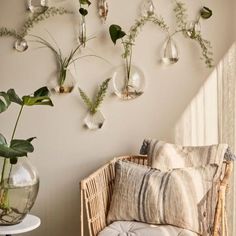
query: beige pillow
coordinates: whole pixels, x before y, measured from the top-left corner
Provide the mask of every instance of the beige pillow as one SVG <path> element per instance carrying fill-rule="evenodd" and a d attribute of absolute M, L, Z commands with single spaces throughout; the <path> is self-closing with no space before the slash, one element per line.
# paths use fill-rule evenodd
<path fill-rule="evenodd" d="M 225 154 L 227 150 L 228 146 L 227 144 L 219 144 L 207 146 L 184 146 L 173 144 L 158 140 L 154 139 L 145 139 L 141 150 L 146 148 L 145 153 L 148 157 L 148 162 L 149 166 L 165 171 L 175 168 L 193 167 L 204 166 L 210 164 L 217 164 L 220 172 Z"/>
<path fill-rule="evenodd" d="M 216 191 L 217 189 L 213 180 L 217 169 L 216 165 L 209 165 L 205 167 L 189 168 L 175 169 L 165 172 L 159 170 L 129 162 L 123 161 L 118 161 L 115 166 L 116 175 L 113 195 L 110 208 L 107 219 L 109 223 L 122 220 L 133 221 L 138 221 L 153 224 L 168 224 L 190 230 L 197 233 L 202 234 L 210 230 L 211 225 L 207 224 L 204 218 L 208 217 L 205 212 L 208 206 L 209 200 L 207 196 L 209 192 Z"/>

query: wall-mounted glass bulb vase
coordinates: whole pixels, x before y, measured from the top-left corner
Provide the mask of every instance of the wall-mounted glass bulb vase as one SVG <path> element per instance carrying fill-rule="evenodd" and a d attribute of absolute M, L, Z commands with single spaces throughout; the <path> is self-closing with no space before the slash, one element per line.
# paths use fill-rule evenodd
<path fill-rule="evenodd" d="M 86 23 L 85 16 L 81 16 L 80 18 L 79 33 L 79 41 L 84 47 L 86 43 Z"/>
<path fill-rule="evenodd" d="M 149 16 L 153 15 L 155 13 L 155 9 L 154 4 L 152 0 L 144 0 L 144 1 L 141 7 L 141 12 L 142 16 L 148 17 Z"/>
<path fill-rule="evenodd" d="M 109 11 L 108 7 L 108 3 L 107 0 L 98 0 L 98 12 L 101 19 L 104 24 L 106 20 L 108 15 L 108 9 Z"/>
<path fill-rule="evenodd" d="M 41 13 L 48 9 L 48 0 L 28 0 L 28 9 L 33 13 Z"/>
<path fill-rule="evenodd" d="M 105 117 L 104 116 L 100 110 L 99 110 L 94 113 L 93 113 L 89 111 L 86 116 L 84 120 L 84 123 L 87 128 L 91 130 L 101 129 L 102 128 L 105 121 Z"/>
<path fill-rule="evenodd" d="M 27 50 L 28 49 L 28 45 L 27 41 L 23 38 L 22 39 L 18 39 L 15 41 L 14 48 L 19 52 L 23 52 Z"/>
<path fill-rule="evenodd" d="M 140 69 L 135 66 L 132 65 L 128 66 L 125 64 L 123 65 L 115 68 L 112 75 L 112 81 L 115 94 L 121 99 L 124 100 L 128 100 L 136 98 L 140 96 L 144 93 L 145 83 L 145 78 L 143 73 Z"/>
<path fill-rule="evenodd" d="M 71 93 L 73 90 L 76 84 L 76 81 L 69 69 L 63 69 L 62 71 L 61 69 L 57 78 L 52 78 L 54 79 L 49 80 L 47 85 L 50 90 L 52 93 L 63 94 Z"/>
<path fill-rule="evenodd" d="M 162 48 L 162 52 L 161 59 L 162 63 L 166 65 L 174 64 L 174 63 L 178 62 L 179 58 L 178 46 L 177 48 L 176 44 L 172 38 L 173 37 L 168 36 Z"/>
<path fill-rule="evenodd" d="M 201 25 L 199 21 L 191 21 L 191 23 L 190 21 L 186 27 L 187 31 L 186 30 L 187 36 L 188 36 L 193 39 L 197 37 L 200 34 L 201 30 Z"/>

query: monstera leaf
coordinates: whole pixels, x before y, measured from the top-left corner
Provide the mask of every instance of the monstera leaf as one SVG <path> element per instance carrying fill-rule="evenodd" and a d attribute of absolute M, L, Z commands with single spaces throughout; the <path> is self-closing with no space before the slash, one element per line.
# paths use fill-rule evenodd
<path fill-rule="evenodd" d="M 4 136 L 0 134 L 0 156 L 3 157 L 10 159 L 10 163 L 12 164 L 16 164 L 17 162 L 17 158 L 20 157 L 27 156 L 27 154 L 33 152 L 34 150 L 34 148 L 31 142 L 35 137 L 30 138 L 26 140 L 18 139 L 14 139 L 10 142 L 10 146 L 7 145 L 6 140 Z"/>
<path fill-rule="evenodd" d="M 0 92 L 0 113 L 1 113 L 7 110 L 8 107 L 10 106 L 11 102 L 9 97 L 7 93 L 3 92 Z"/>
<path fill-rule="evenodd" d="M 33 95 L 29 95 L 25 96 L 22 97 L 23 103 L 23 104 L 27 106 L 42 105 L 46 105 L 53 106 L 53 104 L 49 96 L 49 91 L 47 87 L 43 87 L 35 91 Z"/>

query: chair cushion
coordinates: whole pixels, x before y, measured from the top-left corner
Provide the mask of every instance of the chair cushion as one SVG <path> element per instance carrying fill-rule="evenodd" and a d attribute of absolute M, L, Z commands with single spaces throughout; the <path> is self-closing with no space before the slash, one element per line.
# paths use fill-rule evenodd
<path fill-rule="evenodd" d="M 107 219 L 109 224 L 115 221 L 122 221 L 122 220 L 143 222 L 145 223 L 162 225 L 166 224 L 190 230 L 199 234 L 203 234 L 210 231 L 211 225 L 205 223 L 206 213 L 209 203 L 212 199 L 207 197 L 207 193 L 213 191 L 218 191 L 215 186 L 214 177 L 217 169 L 217 165 L 208 165 L 204 167 L 192 167 L 175 169 L 165 172 L 145 166 L 126 161 L 116 161 L 115 168 L 116 173 L 114 189 L 110 208 Z"/>
<path fill-rule="evenodd" d="M 172 226 L 168 225 L 153 225 L 139 222 L 129 221 L 116 221 L 108 226 L 97 235 L 100 236 L 197 236 L 197 234 L 193 232 L 187 230 Z"/>

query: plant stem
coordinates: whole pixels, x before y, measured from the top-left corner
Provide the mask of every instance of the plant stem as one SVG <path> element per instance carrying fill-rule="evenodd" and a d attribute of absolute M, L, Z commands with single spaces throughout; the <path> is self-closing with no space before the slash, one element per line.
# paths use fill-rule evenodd
<path fill-rule="evenodd" d="M 12 141 L 15 135 L 16 130 L 20 117 L 21 116 L 24 105 L 21 105 L 21 107 L 18 115 L 17 118 L 14 128 L 12 135 L 11 140 Z"/>

